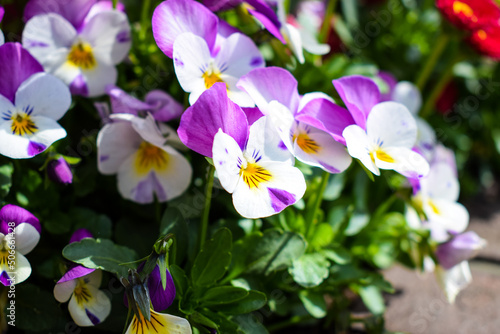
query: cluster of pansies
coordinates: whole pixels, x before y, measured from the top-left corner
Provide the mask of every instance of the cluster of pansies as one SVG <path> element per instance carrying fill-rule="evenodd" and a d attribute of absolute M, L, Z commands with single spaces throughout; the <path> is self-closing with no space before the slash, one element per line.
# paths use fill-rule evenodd
<path fill-rule="evenodd" d="M 51 145 L 67 136 L 66 130 L 57 122 L 70 110 L 73 94 L 85 98 L 102 97 L 96 104 L 102 125 L 96 139 L 98 172 L 105 175 L 116 175 L 117 190 L 122 198 L 139 204 L 162 203 L 181 197 L 191 186 L 194 170 L 190 162 L 197 153 L 207 158 L 219 183 L 231 195 L 234 210 L 243 218 L 256 219 L 277 215 L 290 206 L 299 206 L 307 191 L 311 179 L 305 170 L 316 170 L 330 174 L 341 174 L 357 163 L 372 178 L 392 169 L 404 180 L 402 187 L 412 194 L 406 203 L 405 216 L 410 229 L 429 232 L 432 254 L 426 254 L 425 269 L 434 270 L 450 302 L 472 280 L 467 260 L 486 244 L 475 232 L 466 232 L 470 215 L 458 201 L 459 185 L 454 153 L 439 143 L 432 127 L 418 115 L 423 101 L 418 88 L 407 81 L 398 82 L 390 73 L 380 72 L 377 76 L 349 75 L 328 82 L 338 99 L 319 91 L 299 93 L 299 82 L 288 69 L 266 65 L 264 53 L 254 40 L 215 14 L 237 7 L 267 30 L 267 38 L 277 41 L 300 63 L 306 62 L 304 52 L 319 56 L 329 53 L 330 47 L 316 39 L 323 18 L 319 15 L 308 21 L 304 13 L 286 18 L 285 1 L 235 0 L 222 1 L 166 0 L 157 6 L 152 17 L 152 32 L 159 49 L 170 59 L 180 87 L 188 95 L 184 106 L 166 92 L 158 89 L 147 92 L 142 100 L 119 85 L 117 65 L 126 60 L 132 44 L 132 30 L 123 5 L 112 1 L 55 1 L 30 0 L 25 7 L 22 43 L 6 42 L 0 30 L 0 155 L 12 159 L 29 159 L 46 152 L 45 168 L 49 179 L 64 184 L 74 182 L 69 159 L 53 151 Z M 187 319 L 162 313 L 174 302 L 176 292 L 172 276 L 161 261 L 152 268 L 147 266 L 152 255 L 121 281 L 126 289 L 125 303 L 134 314 L 126 333 L 192 333 L 191 326 Z M 32 251 L 40 239 L 42 226 L 35 216 L 21 207 L 6 203 L 0 210 L 0 282 L 5 286 L 21 283 L 30 277 L 31 267 L 25 255 Z M 111 311 L 111 297 L 100 289 L 104 271 L 67 261 L 63 275 L 52 291 L 57 302 L 68 303 L 69 314 L 78 326 L 93 326 L 105 321 Z M 452 23 L 471 32 L 470 41 L 482 52 L 494 58 L 500 58 L 497 40 L 500 36 L 500 8 L 492 1 L 437 1 L 437 6 Z M 86 229 L 76 229 L 69 244 L 97 239 Z M 14 269 L 8 266 L 12 253 L 16 260 Z M 313 13 L 312 8 L 302 8 L 303 12 Z M 0 6 L 0 22 L 5 11 Z"/>

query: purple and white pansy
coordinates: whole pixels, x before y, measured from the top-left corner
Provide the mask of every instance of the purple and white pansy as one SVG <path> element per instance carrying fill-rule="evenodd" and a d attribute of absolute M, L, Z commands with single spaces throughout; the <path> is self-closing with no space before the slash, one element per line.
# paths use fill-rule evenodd
<path fill-rule="evenodd" d="M 0 98 L 0 154 L 15 159 L 23 159 L 30 158 L 42 152 L 56 141 L 66 137 L 66 131 L 56 122 L 66 113 L 71 103 L 71 95 L 67 87 L 61 80 L 47 73 L 43 73 L 40 64 L 18 43 L 6 43 L 0 47 Z"/>
<path fill-rule="evenodd" d="M 104 291 L 98 290 L 102 280 L 102 271 L 88 268 L 78 265 L 72 265 L 69 269 L 57 283 L 54 289 L 54 296 L 56 300 L 62 303 L 69 301 L 68 309 L 73 320 L 78 326 L 93 326 L 98 324 L 105 320 L 111 311 L 111 301 Z M 93 238 L 92 234 L 87 229 L 78 229 L 73 234 L 69 243 L 78 242 L 85 238 Z"/>
<path fill-rule="evenodd" d="M 253 107 L 254 103 L 248 95 L 235 86 L 239 78 L 255 68 L 259 68 L 265 65 L 264 60 L 257 47 L 251 39 L 245 35 L 237 32 L 226 36 L 219 34 L 219 20 L 216 15 L 198 2 L 191 0 L 168 0 L 161 3 L 155 10 L 153 17 L 153 33 L 158 46 L 168 57 L 173 58 L 175 71 L 181 87 L 190 94 L 189 101 L 192 106 L 202 93 L 216 83 L 221 82 L 225 83 L 230 99 L 242 107 Z"/>
<path fill-rule="evenodd" d="M 23 282 L 30 276 L 32 271 L 31 266 L 25 255 L 32 251 L 39 241 L 41 230 L 41 226 L 38 219 L 28 211 L 20 207 L 9 204 L 0 209 L 0 283 L 6 286 L 14 285 Z"/>
<path fill-rule="evenodd" d="M 109 117 L 114 121 L 102 127 L 97 138 L 98 154 L 98 168 L 101 173 L 110 175 L 117 174 L 118 178 L 118 189 L 122 197 L 140 203 L 152 203 L 155 197 L 160 203 L 170 200 L 182 194 L 188 187 L 191 181 L 192 169 L 188 161 L 170 145 L 180 145 L 176 132 L 162 123 L 159 128 L 151 114 L 144 118 L 129 114 L 114 114 Z"/>
<path fill-rule="evenodd" d="M 234 207 L 238 213 L 247 218 L 254 218 L 265 217 L 279 213 L 288 206 L 296 203 L 304 194 L 306 186 L 304 177 L 300 170 L 292 166 L 293 160 L 291 154 L 283 149 L 281 140 L 268 117 L 262 117 L 257 120 L 249 127 L 245 114 L 241 108 L 228 99 L 224 84 L 217 83 L 210 89 L 203 93 L 195 104 L 186 110 L 181 119 L 181 123 L 178 131 L 180 139 L 189 147 L 202 154 L 213 158 L 213 163 L 222 186 L 232 195 Z"/>
<path fill-rule="evenodd" d="M 322 93 L 310 93 L 301 97 L 298 93 L 296 79 L 287 71 L 276 66 L 253 70 L 239 80 L 238 86 L 249 94 L 263 114 L 269 117 L 282 140 L 284 148 L 286 148 L 300 161 L 310 165 L 319 167 L 331 173 L 340 173 L 349 167 L 352 159 L 346 151 L 344 145 L 338 142 L 344 140 L 341 136 L 342 130 L 353 122 L 351 115 L 344 109 L 337 106 L 331 98 Z M 280 82 L 280 87 L 275 86 L 275 82 Z"/>
<path fill-rule="evenodd" d="M 71 1 L 55 0 L 55 6 L 51 6 L 49 11 L 43 0 L 31 0 L 25 10 L 25 17 L 28 21 L 23 32 L 23 45 L 43 66 L 46 71 L 62 79 L 70 88 L 73 94 L 92 97 L 104 94 L 106 86 L 116 83 L 117 73 L 115 66 L 126 57 L 131 46 L 130 27 L 127 17 L 122 11 L 112 9 L 111 2 L 98 2 L 90 0 L 82 1 Z"/>

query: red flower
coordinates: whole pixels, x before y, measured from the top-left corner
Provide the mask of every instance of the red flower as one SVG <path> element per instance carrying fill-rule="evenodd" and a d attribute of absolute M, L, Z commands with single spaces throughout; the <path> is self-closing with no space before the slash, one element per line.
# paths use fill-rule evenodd
<path fill-rule="evenodd" d="M 476 30 L 484 28 L 492 24 L 496 24 L 500 18 L 500 9 L 493 0 L 436 0 L 436 5 L 446 19 L 459 28 L 467 30 Z"/>
<path fill-rule="evenodd" d="M 480 53 L 495 59 L 500 59 L 500 26 L 498 23 L 495 25 L 493 25 L 486 28 L 475 31 L 469 38 L 469 41 L 474 48 Z"/>

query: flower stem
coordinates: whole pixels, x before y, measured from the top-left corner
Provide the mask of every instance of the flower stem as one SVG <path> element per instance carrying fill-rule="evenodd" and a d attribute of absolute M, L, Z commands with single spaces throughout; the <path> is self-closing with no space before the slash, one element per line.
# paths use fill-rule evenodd
<path fill-rule="evenodd" d="M 328 41 L 329 33 L 331 24 L 331 20 L 333 16 L 338 0 L 330 0 L 326 9 L 323 21 L 320 32 L 320 39 L 323 43 L 327 43 Z"/>
<path fill-rule="evenodd" d="M 306 224 L 305 236 L 307 240 L 312 229 L 312 227 L 315 223 L 315 221 L 317 214 L 322 202 L 324 192 L 328 183 L 329 178 L 331 173 L 324 171 L 322 177 L 321 182 L 315 194 L 311 198 L 312 204 L 308 212 Z"/>
<path fill-rule="evenodd" d="M 432 52 L 429 56 L 422 70 L 416 80 L 416 86 L 422 91 L 426 84 L 435 67 L 438 60 L 441 55 L 446 48 L 450 40 L 450 35 L 443 33 L 438 36 Z"/>
<path fill-rule="evenodd" d="M 200 228 L 199 243 L 199 251 L 203 246 L 206 238 L 208 226 L 209 215 L 211 203 L 213 186 L 215 169 L 214 165 L 210 165 L 206 186 L 205 193 L 205 201 L 202 216 Z"/>
<path fill-rule="evenodd" d="M 143 0 L 142 10 L 141 15 L 141 27 L 140 31 L 139 36 L 140 41 L 145 41 L 147 36 L 148 30 L 150 28 L 151 24 L 150 10 L 151 4 L 151 0 Z"/>
<path fill-rule="evenodd" d="M 300 316 L 296 315 L 285 321 L 271 325 L 267 328 L 269 332 L 274 332 L 278 330 L 286 328 L 291 326 L 296 325 L 302 322 L 308 321 L 314 318 L 308 315 Z"/>

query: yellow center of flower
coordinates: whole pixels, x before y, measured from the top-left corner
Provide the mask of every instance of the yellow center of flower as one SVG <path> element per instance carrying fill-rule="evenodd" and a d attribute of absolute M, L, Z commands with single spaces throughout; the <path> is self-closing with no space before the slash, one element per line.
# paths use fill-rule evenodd
<path fill-rule="evenodd" d="M 478 30 L 477 32 L 477 36 L 482 40 L 486 40 L 487 37 L 487 33 L 483 30 Z"/>
<path fill-rule="evenodd" d="M 255 163 L 247 163 L 246 167 L 242 166 L 240 168 L 239 175 L 242 176 L 243 180 L 248 186 L 251 189 L 259 188 L 260 184 L 268 182 L 272 179 L 272 175 L 269 171 Z"/>
<path fill-rule="evenodd" d="M 140 174 L 144 174 L 148 173 L 151 169 L 155 169 L 157 171 L 161 171 L 166 169 L 168 165 L 169 157 L 165 151 L 160 148 L 149 143 L 145 141 L 141 143 L 137 152 L 137 156 L 135 161 L 135 165 L 136 171 Z"/>
<path fill-rule="evenodd" d="M 297 144 L 302 150 L 303 151 L 308 154 L 317 154 L 319 151 L 321 147 L 317 143 L 317 142 L 310 138 L 308 134 L 306 133 L 301 133 L 298 135 L 294 135 L 292 139 L 294 142 L 295 140 Z"/>
<path fill-rule="evenodd" d="M 379 147 L 374 150 L 373 150 L 369 153 L 372 161 L 375 165 L 375 159 L 377 158 L 378 160 L 390 163 L 394 163 L 395 161 L 395 159 L 388 154 L 380 147 Z"/>
<path fill-rule="evenodd" d="M 35 124 L 31 119 L 30 115 L 23 113 L 18 113 L 11 117 L 12 122 L 11 125 L 12 134 L 18 135 L 20 136 L 33 134 L 38 131 L 38 127 Z"/>
<path fill-rule="evenodd" d="M 164 323 L 164 318 L 163 320 L 160 315 L 151 310 L 151 316 L 150 321 L 146 320 L 139 310 L 139 318 L 135 315 L 132 322 L 132 333 L 144 334 L 159 333 L 166 333 L 167 328 L 165 328 L 167 324 Z"/>
<path fill-rule="evenodd" d="M 429 206 L 430 206 L 432 210 L 435 214 L 440 215 L 441 213 L 439 209 L 437 207 L 432 200 L 428 199 L 430 200 L 427 201 Z"/>
<path fill-rule="evenodd" d="M 84 70 L 90 70 L 94 69 L 97 65 L 96 61 L 94 57 L 92 48 L 90 44 L 80 41 L 72 47 L 69 54 L 67 59 L 69 63 Z"/>
<path fill-rule="evenodd" d="M 456 15 L 460 15 L 461 14 L 469 18 L 474 22 L 478 22 L 478 18 L 474 15 L 474 12 L 470 6 L 460 1 L 455 1 L 453 4 L 453 11 Z"/>
<path fill-rule="evenodd" d="M 205 71 L 202 76 L 205 82 L 205 86 L 207 90 L 208 89 L 212 87 L 215 83 L 220 82 L 225 82 L 221 79 L 220 75 L 222 74 L 217 70 L 214 70 L 210 69 L 206 71 Z"/>
<path fill-rule="evenodd" d="M 78 305 L 82 306 L 90 301 L 92 297 L 88 288 L 85 279 L 78 279 L 78 282 L 73 292 L 74 295 L 76 299 Z"/>

